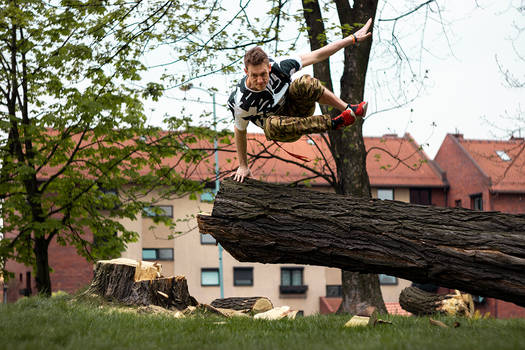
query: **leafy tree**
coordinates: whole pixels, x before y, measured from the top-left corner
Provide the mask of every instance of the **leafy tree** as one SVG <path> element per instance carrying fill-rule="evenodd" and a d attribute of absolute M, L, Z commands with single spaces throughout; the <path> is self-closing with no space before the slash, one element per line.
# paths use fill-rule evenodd
<path fill-rule="evenodd" d="M 337 36 L 346 36 L 353 32 L 369 18 L 376 18 L 379 0 L 355 0 L 351 5 L 349 1 L 339 0 L 328 2 L 304 0 L 296 8 L 300 9 L 296 14 L 288 1 L 272 1 L 267 21 L 270 25 L 256 43 L 262 44 L 270 40 L 275 40 L 274 54 L 281 54 L 287 50 L 294 50 L 296 41 L 286 41 L 283 35 L 283 24 L 286 20 L 299 22 L 301 30 L 297 33 L 307 32 L 311 51 L 321 47 Z M 334 131 L 322 136 L 331 154 L 324 154 L 311 165 L 294 162 L 306 170 L 310 178 L 321 177 L 329 183 L 337 193 L 365 197 L 371 197 L 369 180 L 366 170 L 366 154 L 362 133 L 363 121 L 359 121 L 351 128 L 347 128 L 343 131 Z M 344 50 L 342 70 L 340 80 L 341 99 L 356 104 L 364 99 L 365 79 L 372 47 L 371 42 L 359 43 L 359 48 L 351 47 Z M 356 313 L 368 305 L 374 305 L 384 312 L 386 311 L 381 295 L 378 276 L 342 271 L 343 287 L 343 301 L 340 311 Z M 314 75 L 324 83 L 327 88 L 333 90 L 330 60 L 314 65 Z M 378 20 L 396 24 L 399 20 L 422 9 L 426 9 L 436 1 L 432 0 L 413 4 L 407 4 L 406 10 L 397 17 Z M 395 29 L 392 29 L 391 51 L 396 52 L 397 67 L 407 62 L 408 58 L 397 40 Z M 229 50 L 238 50 L 237 55 L 241 58 L 245 47 L 253 44 L 248 37 L 241 45 L 228 46 L 227 41 L 221 41 L 216 44 L 216 49 Z M 264 149 L 250 159 L 252 164 L 259 158 L 275 157 L 280 158 L 274 154 L 275 149 Z M 336 14 L 339 22 L 335 24 L 327 18 Z M 244 28 L 249 27 L 251 22 L 246 14 Z M 323 113 L 337 114 L 337 111 L 331 111 L 322 107 Z M 415 80 L 415 74 L 410 71 L 410 79 Z M 277 49 L 279 42 L 281 47 L 286 47 L 285 51 Z M 282 42 L 291 42 L 293 45 L 283 45 Z M 331 168 L 331 159 L 335 164 L 335 168 Z M 406 98 L 402 100 L 407 102 L 412 98 Z"/>
<path fill-rule="evenodd" d="M 0 194 L 4 239 L 0 241 L 0 257 L 34 266 L 38 292 L 50 295 L 51 289 L 48 248 L 51 241 L 75 246 L 79 254 L 89 259 L 113 256 L 125 249 L 126 244 L 136 239 L 137 233 L 127 230 L 118 220 L 122 218 L 134 219 L 145 208 L 161 198 L 198 191 L 201 185 L 187 179 L 196 165 L 206 159 L 207 151 L 188 147 L 198 139 L 211 136 L 208 129 L 190 127 L 187 119 L 168 116 L 165 121 L 172 131 L 166 133 L 147 125 L 143 105 L 145 99 L 157 100 L 163 94 L 163 87 L 154 76 L 144 89 L 137 85 L 146 69 L 140 58 L 166 38 L 164 33 L 169 30 L 171 37 L 186 33 L 188 28 L 176 24 L 192 25 L 198 19 L 182 22 L 178 19 L 192 9 L 201 7 L 198 3 L 181 5 L 178 1 L 151 2 L 147 1 L 63 0 L 0 0 Z"/>

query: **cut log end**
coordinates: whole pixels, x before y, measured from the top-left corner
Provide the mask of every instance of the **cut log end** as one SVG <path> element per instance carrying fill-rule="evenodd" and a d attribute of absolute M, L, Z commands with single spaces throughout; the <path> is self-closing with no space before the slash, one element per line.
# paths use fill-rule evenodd
<path fill-rule="evenodd" d="M 415 287 L 408 287 L 403 289 L 399 297 L 400 304 L 403 309 L 416 315 L 429 315 L 439 313 L 443 314 L 470 317 L 474 314 L 474 305 L 472 297 L 470 294 L 462 293 L 456 290 L 455 294 L 436 294 L 427 292 Z"/>

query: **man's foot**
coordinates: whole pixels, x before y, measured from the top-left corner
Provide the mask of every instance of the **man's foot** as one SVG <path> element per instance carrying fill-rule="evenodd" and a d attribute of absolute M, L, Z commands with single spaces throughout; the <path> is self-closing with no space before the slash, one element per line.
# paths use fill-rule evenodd
<path fill-rule="evenodd" d="M 364 118 L 366 114 L 368 103 L 366 102 L 361 102 L 360 104 L 354 105 L 349 104 L 347 107 L 347 110 L 350 109 L 354 112 L 354 114 L 358 117 Z"/>
<path fill-rule="evenodd" d="M 332 129 L 337 130 L 347 126 L 351 125 L 355 122 L 356 118 L 356 116 L 353 110 L 351 109 L 347 109 L 344 111 L 338 116 L 332 119 Z"/>

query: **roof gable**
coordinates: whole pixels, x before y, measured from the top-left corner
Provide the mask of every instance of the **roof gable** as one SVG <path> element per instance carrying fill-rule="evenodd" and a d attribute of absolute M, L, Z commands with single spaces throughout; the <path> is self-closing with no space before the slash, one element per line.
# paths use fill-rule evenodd
<path fill-rule="evenodd" d="M 458 141 L 465 150 L 473 158 L 476 163 L 491 180 L 491 190 L 497 192 L 525 192 L 525 143 L 523 139 L 511 139 L 506 141 L 486 140 L 469 140 L 458 137 Z"/>

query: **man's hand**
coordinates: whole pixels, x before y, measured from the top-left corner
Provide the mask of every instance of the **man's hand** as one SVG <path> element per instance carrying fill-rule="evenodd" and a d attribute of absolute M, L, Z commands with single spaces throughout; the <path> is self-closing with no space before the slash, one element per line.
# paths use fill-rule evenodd
<path fill-rule="evenodd" d="M 372 18 L 369 18 L 365 25 L 360 29 L 353 34 L 356 40 L 356 42 L 364 41 L 371 37 L 372 35 L 372 33 L 368 32 L 369 29 L 372 23 Z"/>
<path fill-rule="evenodd" d="M 237 170 L 232 176 L 235 181 L 243 182 L 245 178 L 250 177 L 251 175 L 251 170 L 246 166 L 239 166 Z"/>
<path fill-rule="evenodd" d="M 302 65 L 304 67 L 321 62 L 331 56 L 336 52 L 342 49 L 358 42 L 364 41 L 368 39 L 372 36 L 372 33 L 368 32 L 372 23 L 372 18 L 370 18 L 363 27 L 354 33 L 344 38 L 313 51 L 300 56 Z"/>

